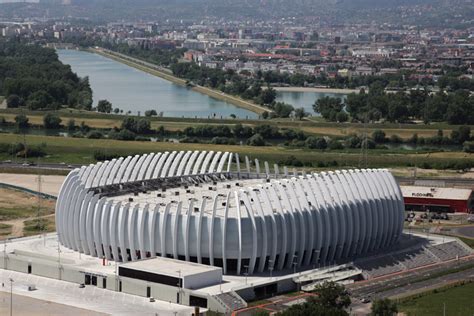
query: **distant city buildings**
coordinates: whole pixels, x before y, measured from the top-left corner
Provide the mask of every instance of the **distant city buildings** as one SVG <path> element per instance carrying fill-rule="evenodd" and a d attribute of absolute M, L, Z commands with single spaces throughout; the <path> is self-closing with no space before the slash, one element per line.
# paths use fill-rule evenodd
<path fill-rule="evenodd" d="M 233 70 L 247 76 L 269 71 L 286 74 L 351 78 L 365 76 L 395 74 L 402 70 L 409 71 L 411 80 L 437 80 L 437 74 L 442 67 L 464 67 L 465 76 L 472 75 L 474 62 L 474 30 L 417 29 L 409 26 L 396 28 L 377 27 L 364 25 L 306 26 L 288 22 L 274 21 L 247 23 L 209 21 L 198 23 L 184 23 L 180 21 L 142 22 L 117 22 L 104 25 L 84 25 L 72 24 L 64 20 L 59 21 L 38 19 L 26 22 L 8 21 L 0 22 L 0 37 L 23 37 L 45 43 L 56 42 L 68 43 L 80 38 L 86 38 L 107 43 L 124 44 L 145 49 L 163 49 L 184 48 L 188 51 L 183 56 L 183 61 L 194 62 L 202 66 L 216 69 Z"/>

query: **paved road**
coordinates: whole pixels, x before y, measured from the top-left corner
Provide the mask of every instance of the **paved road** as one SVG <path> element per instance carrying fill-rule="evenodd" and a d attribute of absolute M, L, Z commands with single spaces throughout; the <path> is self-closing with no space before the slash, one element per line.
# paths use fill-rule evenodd
<path fill-rule="evenodd" d="M 4 161 L 0 162 L 0 167 L 3 168 L 7 168 L 34 169 L 49 169 L 68 170 L 72 170 L 72 169 L 81 167 L 83 165 L 77 164 L 56 163 L 26 164 L 22 163 L 24 162 L 13 162 Z"/>
<path fill-rule="evenodd" d="M 363 282 L 358 282 L 348 286 L 348 288 L 353 296 L 357 298 L 366 297 L 377 297 L 378 293 L 384 292 L 387 287 L 401 287 L 417 283 L 416 281 L 420 279 L 427 278 L 436 273 L 460 267 L 474 264 L 474 258 L 472 257 L 461 261 L 454 261 L 433 266 L 401 274 L 397 274 Z"/>
<path fill-rule="evenodd" d="M 423 281 L 410 284 L 386 291 L 381 292 L 374 294 L 374 297 L 381 298 L 383 297 L 396 298 L 427 291 L 432 289 L 439 288 L 448 284 L 455 282 L 467 280 L 474 280 L 474 268 L 472 268 L 467 270 Z"/>
<path fill-rule="evenodd" d="M 474 225 L 470 226 L 468 226 L 453 228 L 451 231 L 456 235 L 464 236 L 470 238 L 474 238 Z"/>

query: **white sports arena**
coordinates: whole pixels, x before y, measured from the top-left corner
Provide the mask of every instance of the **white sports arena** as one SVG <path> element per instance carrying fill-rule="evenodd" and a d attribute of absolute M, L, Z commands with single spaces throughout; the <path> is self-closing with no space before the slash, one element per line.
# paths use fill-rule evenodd
<path fill-rule="evenodd" d="M 399 187 L 392 175 L 386 169 L 346 170 L 306 174 L 280 170 L 276 164 L 272 168 L 265 162 L 261 170 L 259 160 L 240 159 L 239 155 L 227 152 L 181 151 L 131 156 L 86 166 L 72 171 L 62 185 L 56 207 L 56 220 L 59 239 L 61 244 L 75 251 L 92 256 L 120 262 L 137 261 L 144 258 L 165 257 L 220 267 L 224 274 L 250 275 L 273 270 L 294 269 L 315 264 L 323 265 L 373 252 L 393 245 L 401 236 L 404 218 L 403 198 Z"/>

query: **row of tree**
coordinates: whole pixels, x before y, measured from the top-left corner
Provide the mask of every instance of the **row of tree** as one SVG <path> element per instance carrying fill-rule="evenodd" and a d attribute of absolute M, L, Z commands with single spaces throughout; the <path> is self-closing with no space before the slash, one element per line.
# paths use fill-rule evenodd
<path fill-rule="evenodd" d="M 395 93 L 388 93 L 384 92 L 383 87 L 378 84 L 373 84 L 367 94 L 363 89 L 359 94 L 349 94 L 345 100 L 333 97 L 325 97 L 317 100 L 313 106 L 314 111 L 319 113 L 328 121 L 346 122 L 349 114 L 354 120 L 365 122 L 382 120 L 387 120 L 391 122 L 405 122 L 411 120 L 423 120 L 425 123 L 446 121 L 451 124 L 474 124 L 474 96 L 470 94 L 467 90 L 460 90 L 450 93 L 441 92 L 433 95 L 423 90 L 413 90 L 408 93 L 403 92 Z"/>
<path fill-rule="evenodd" d="M 379 148 L 383 150 L 385 144 L 399 144 L 404 143 L 416 146 L 464 146 L 464 151 L 471 152 L 473 139 L 470 126 L 461 126 L 457 129 L 451 131 L 449 136 L 444 135 L 443 130 L 439 130 L 434 137 L 419 137 L 416 133 L 411 137 L 405 140 L 394 134 L 388 138 L 383 130 L 375 130 L 367 139 L 362 135 L 352 134 L 340 139 L 325 137 L 310 136 L 299 130 L 289 129 L 280 129 L 276 126 L 264 124 L 253 127 L 243 125 L 239 123 L 232 126 L 222 125 L 199 125 L 194 127 L 190 126 L 181 131 L 175 132 L 168 131 L 161 125 L 158 130 L 152 130 L 150 120 L 146 118 L 125 117 L 122 122 L 121 127 L 113 129 L 109 134 L 109 138 L 125 140 L 133 140 L 142 135 L 157 135 L 161 137 L 168 135 L 175 134 L 179 137 L 186 136 L 179 141 L 186 143 L 206 143 L 210 138 L 210 143 L 234 145 L 238 144 L 240 140 L 251 146 L 264 146 L 272 142 L 284 141 L 284 145 L 294 147 L 303 147 L 322 150 L 328 149 L 335 150 L 360 148 L 363 146 L 369 149 Z M 106 137 L 102 131 L 92 131 L 83 121 L 80 126 L 76 126 L 74 119 L 68 121 L 66 126 L 62 126 L 62 120 L 57 114 L 47 113 L 43 118 L 43 127 L 47 129 L 59 129 L 65 127 L 77 137 L 100 138 Z M 19 128 L 28 128 L 30 125 L 28 117 L 24 115 L 16 115 L 14 124 Z M 4 118 L 0 118 L 0 124 L 7 124 Z M 141 140 L 145 140 L 142 136 Z"/>

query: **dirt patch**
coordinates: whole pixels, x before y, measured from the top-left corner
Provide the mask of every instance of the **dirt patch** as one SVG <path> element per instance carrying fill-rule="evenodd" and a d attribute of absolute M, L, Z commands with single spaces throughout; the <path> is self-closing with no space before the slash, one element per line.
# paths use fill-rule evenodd
<path fill-rule="evenodd" d="M 32 235 L 44 232 L 50 232 L 55 230 L 54 222 L 55 200 L 43 199 L 40 200 L 41 206 L 39 214 L 41 220 L 41 227 L 35 227 L 38 211 L 38 197 L 34 195 L 11 189 L 0 188 L 0 239 L 15 237 L 21 237 L 27 235 Z"/>
<path fill-rule="evenodd" d="M 20 191 L 9 189 L 4 188 L 0 188 L 0 208 L 11 208 L 30 207 L 34 205 L 36 206 L 38 202 L 38 197 L 31 194 L 28 194 Z M 55 203 L 53 200 L 41 199 L 41 206 L 47 208 L 54 209 Z"/>

